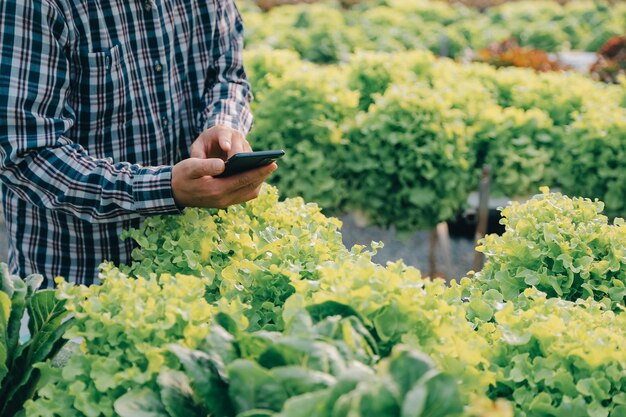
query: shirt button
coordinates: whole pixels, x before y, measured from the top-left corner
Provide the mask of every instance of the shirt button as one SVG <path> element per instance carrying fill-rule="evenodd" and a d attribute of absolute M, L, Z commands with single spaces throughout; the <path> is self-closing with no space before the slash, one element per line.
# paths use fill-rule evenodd
<path fill-rule="evenodd" d="M 163 116 L 161 120 L 162 124 L 163 127 L 167 127 L 169 125 L 169 121 L 167 117 L 165 116 Z"/>
<path fill-rule="evenodd" d="M 154 70 L 158 73 L 160 73 L 163 69 L 162 65 L 158 62 L 156 62 L 154 66 Z"/>
<path fill-rule="evenodd" d="M 150 12 L 152 8 L 152 5 L 150 1 L 146 1 L 144 4 L 144 9 L 146 12 Z"/>

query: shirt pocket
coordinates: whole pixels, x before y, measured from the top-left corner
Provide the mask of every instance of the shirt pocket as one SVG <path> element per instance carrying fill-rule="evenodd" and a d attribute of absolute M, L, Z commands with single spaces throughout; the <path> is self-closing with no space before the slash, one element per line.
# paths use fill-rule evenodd
<path fill-rule="evenodd" d="M 76 113 L 77 128 L 83 132 L 87 131 L 94 133 L 119 129 L 132 119 L 134 107 L 134 95 L 131 89 L 130 55 L 125 45 L 118 44 L 109 49 L 99 52 L 77 51 L 74 62 L 75 70 L 74 85 L 72 89 L 73 107 Z"/>

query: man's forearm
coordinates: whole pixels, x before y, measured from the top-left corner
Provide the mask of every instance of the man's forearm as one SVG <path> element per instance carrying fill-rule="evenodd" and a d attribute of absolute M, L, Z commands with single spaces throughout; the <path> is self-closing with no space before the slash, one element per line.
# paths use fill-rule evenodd
<path fill-rule="evenodd" d="M 60 211 L 93 223 L 115 222 L 136 217 L 157 214 L 180 213 L 173 199 L 171 187 L 172 166 L 150 167 L 127 163 L 115 163 L 108 159 L 98 159 L 90 157 L 79 145 L 71 144 L 29 152 L 21 157 L 10 158 L 5 154 L 1 162 L 0 179 L 22 199 L 40 207 Z"/>

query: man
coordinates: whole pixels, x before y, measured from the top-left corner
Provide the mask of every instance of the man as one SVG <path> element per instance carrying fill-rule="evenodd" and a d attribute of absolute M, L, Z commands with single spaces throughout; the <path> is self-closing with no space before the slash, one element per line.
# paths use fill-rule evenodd
<path fill-rule="evenodd" d="M 0 175 L 5 218 L 9 235 L 9 262 L 12 272 L 23 276 L 33 273 L 43 273 L 49 287 L 57 275 L 77 283 L 92 284 L 97 278 L 97 266 L 104 260 L 128 264 L 133 242 L 120 240 L 121 231 L 139 226 L 144 216 L 179 213 L 183 207 L 225 207 L 255 198 L 263 181 L 277 168 L 275 164 L 229 178 L 212 178 L 224 170 L 223 158 L 251 149 L 244 136 L 253 122 L 248 107 L 251 93 L 242 62 L 242 21 L 233 0 L 0 0 Z"/>

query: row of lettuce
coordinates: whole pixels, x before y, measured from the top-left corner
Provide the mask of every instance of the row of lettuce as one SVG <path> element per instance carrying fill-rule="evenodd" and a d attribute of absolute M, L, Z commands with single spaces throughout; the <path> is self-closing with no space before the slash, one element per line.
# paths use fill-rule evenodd
<path fill-rule="evenodd" d="M 568 194 L 602 199 L 610 216 L 626 214 L 626 89 L 623 85 L 605 85 L 573 73 L 536 73 L 530 70 L 513 68 L 498 69 L 482 64 L 461 65 L 449 59 L 435 58 L 430 52 L 380 53 L 362 53 L 355 55 L 346 64 L 319 66 L 299 60 L 295 53 L 284 50 L 257 49 L 248 51 L 246 61 L 256 99 L 252 106 L 257 120 L 249 140 L 257 149 L 284 149 L 288 152 L 272 180 L 286 196 L 302 196 L 308 201 L 314 201 L 330 212 L 361 211 L 375 224 L 396 226 L 401 232 L 430 228 L 453 217 L 477 186 L 483 165 L 490 165 L 493 173 L 492 194 L 514 197 L 533 195 L 543 185 L 558 187 Z"/>
<path fill-rule="evenodd" d="M 612 36 L 623 35 L 626 24 L 626 6 L 619 2 L 612 4 L 601 1 L 574 1 L 564 5 L 551 1 L 531 1 L 513 2 L 489 9 L 483 13 L 457 5 L 428 0 L 371 0 L 345 11 L 329 3 L 282 6 L 263 14 L 250 2 L 241 2 L 246 26 L 248 46 L 268 45 L 275 48 L 296 50 L 303 59 L 319 63 L 335 63 L 343 60 L 355 51 L 364 50 L 391 52 L 421 49 L 427 49 L 438 55 L 460 58 L 468 48 L 476 50 L 509 38 L 516 38 L 521 45 L 552 52 L 572 49 L 595 52 Z"/>
<path fill-rule="evenodd" d="M 522 204 L 512 204 L 503 213 L 507 231 L 501 236 L 488 236 L 480 245 L 487 258 L 484 270 L 450 285 L 422 278 L 419 271 L 397 262 L 381 267 L 370 260 L 375 250 L 357 246 L 350 250 L 342 244 L 339 221 L 322 215 L 319 207 L 297 198 L 279 202 L 277 190 L 267 186 L 258 200 L 225 210 L 187 210 L 183 216 L 149 219 L 142 229 L 127 233 L 139 243 L 131 266 L 103 266 L 102 285 L 89 288 L 62 282 L 48 311 L 74 314 L 64 327 L 58 329 L 60 314 L 31 314 L 32 341 L 25 345 L 16 344 L 19 358 L 25 352 L 55 352 L 65 339 L 81 338 L 81 344 L 61 366 L 49 360 L 23 368 L 12 367 L 15 357 L 0 355 L 10 372 L 0 373 L 0 389 L 23 395 L 3 398 L 5 411 L 28 398 L 25 409 L 26 416 L 203 416 L 274 417 L 545 416 L 616 417 L 626 415 L 626 316 L 623 312 L 626 298 L 626 224 L 620 218 L 611 223 L 602 214 L 603 203 L 545 192 Z M 16 291 L 0 296 L 2 334 L 10 333 L 20 305 Z M 4 270 L 3 288 L 26 288 Z M 24 385 L 20 380 L 25 369 L 34 371 Z M 26 357 L 41 362 L 41 354 Z M 55 295 L 51 289 L 37 294 Z"/>

